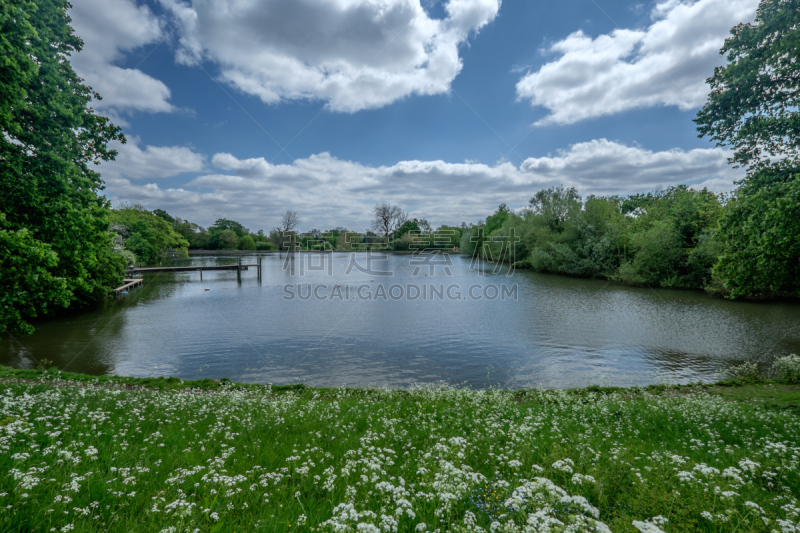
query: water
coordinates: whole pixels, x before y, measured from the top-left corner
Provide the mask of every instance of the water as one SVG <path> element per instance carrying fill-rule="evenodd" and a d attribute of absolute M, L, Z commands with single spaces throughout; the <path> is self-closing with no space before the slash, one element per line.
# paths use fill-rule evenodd
<path fill-rule="evenodd" d="M 33 367 L 46 358 L 63 370 L 99 375 L 176 376 L 187 379 L 227 377 L 235 381 L 279 384 L 300 382 L 318 386 L 408 386 L 439 381 L 474 387 L 578 387 L 592 384 L 626 386 L 665 382 L 681 383 L 716 380 L 726 367 L 749 359 L 766 366 L 777 356 L 800 352 L 800 304 L 731 302 L 695 292 L 626 287 L 598 280 L 584 280 L 519 271 L 494 270 L 494 265 L 471 265 L 468 257 L 432 258 L 433 263 L 417 265 L 411 255 L 391 255 L 368 264 L 365 254 L 335 253 L 324 258 L 321 254 L 301 254 L 294 259 L 295 272 L 286 267 L 286 256 L 264 255 L 261 283 L 254 268 L 242 273 L 240 283 L 234 271 L 204 272 L 202 282 L 196 272 L 146 275 L 144 287 L 97 309 L 37 325 L 36 333 L 27 337 L 0 336 L 0 363 L 22 368 Z M 232 259 L 192 258 L 190 264 L 218 264 Z M 308 283 L 327 299 L 308 298 Z M 365 272 L 348 268 L 353 257 Z M 430 299 L 431 286 L 445 293 Z M 301 284 L 299 288 L 287 293 L 286 284 Z M 375 271 L 392 271 L 392 277 L 378 276 Z M 254 256 L 243 258 L 246 263 L 256 262 Z"/>

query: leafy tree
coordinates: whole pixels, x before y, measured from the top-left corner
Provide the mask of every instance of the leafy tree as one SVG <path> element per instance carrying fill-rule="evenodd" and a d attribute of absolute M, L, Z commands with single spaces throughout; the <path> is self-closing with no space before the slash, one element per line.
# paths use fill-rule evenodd
<path fill-rule="evenodd" d="M 563 185 L 539 191 L 529 201 L 532 212 L 543 217 L 550 229 L 554 231 L 559 231 L 563 230 L 564 224 L 568 219 L 575 216 L 582 206 L 582 200 L 580 196 L 574 188 L 565 188 Z"/>
<path fill-rule="evenodd" d="M 243 250 L 256 250 L 255 243 L 253 237 L 249 235 L 246 235 L 239 240 L 238 245 L 238 249 Z"/>
<path fill-rule="evenodd" d="M 112 229 L 123 239 L 125 248 L 134 254 L 139 262 L 151 264 L 161 259 L 166 259 L 168 250 L 174 252 L 181 256 L 187 256 L 189 243 L 178 233 L 171 224 L 164 219 L 138 205 L 133 205 L 111 210 Z"/>
<path fill-rule="evenodd" d="M 153 214 L 158 217 L 161 218 L 171 224 L 175 225 L 177 221 L 165 211 L 161 209 L 157 209 L 153 211 Z"/>
<path fill-rule="evenodd" d="M 226 219 L 217 219 L 213 225 L 211 226 L 210 231 L 222 231 L 227 229 L 231 230 L 236 233 L 237 237 L 241 238 L 246 235 L 249 234 L 249 230 L 240 223 L 232 220 Z"/>
<path fill-rule="evenodd" d="M 53 276 L 52 271 L 58 262 L 58 257 L 50 245 L 42 243 L 34 239 L 30 231 L 26 229 L 12 230 L 4 229 L 5 216 L 0 213 L 0 331 L 10 330 L 15 333 L 30 333 L 34 330 L 30 323 L 30 319 L 35 318 L 52 306 L 66 307 L 72 298 L 65 279 Z"/>
<path fill-rule="evenodd" d="M 708 136 L 720 145 L 730 144 L 734 149 L 733 163 L 755 170 L 781 159 L 792 167 L 800 163 L 800 58 L 800 0 L 763 0 L 759 5 L 755 23 L 739 24 L 731 30 L 732 35 L 725 42 L 720 54 L 727 54 L 728 65 L 715 68 L 714 75 L 708 79 L 711 89 L 708 100 L 695 119 L 701 137 Z"/>
<path fill-rule="evenodd" d="M 4 316 L 13 316 L 0 329 L 28 330 L 26 317 L 49 315 L 65 303 L 71 306 L 86 305 L 103 297 L 122 280 L 124 262 L 113 250 L 109 230 L 107 200 L 98 194 L 104 187 L 99 175 L 90 168 L 91 163 L 112 160 L 116 153 L 107 146 L 111 140 L 125 141 L 119 130 L 107 118 L 96 115 L 88 106 L 93 97 L 100 98 L 74 73 L 68 58 L 82 48 L 82 41 L 72 33 L 67 12 L 69 5 L 66 0 L 1 0 L 0 8 L 0 142 L 0 213 L 6 213 L 5 227 L 8 253 L 31 254 L 40 275 L 16 276 L 18 282 L 10 286 L 15 293 L 5 296 L 11 308 L 3 311 Z M 40 290 L 40 280 L 63 279 L 66 289 Z M 2 259 L 18 265 L 19 256 Z M 25 294 L 36 296 L 26 300 Z"/>
<path fill-rule="evenodd" d="M 229 250 L 234 250 L 238 249 L 239 239 L 237 235 L 233 230 L 229 229 L 225 229 L 220 232 L 218 239 L 218 249 Z"/>
<path fill-rule="evenodd" d="M 495 231 L 501 228 L 503 224 L 508 220 L 510 212 L 506 205 L 507 204 L 501 204 L 492 216 L 487 217 L 484 230 L 486 235 L 489 236 Z"/>
<path fill-rule="evenodd" d="M 800 297 L 800 170 L 765 168 L 756 173 L 739 188 L 720 219 L 720 231 L 725 251 L 714 269 L 716 274 L 732 297 L 766 297 L 783 296 Z"/>
<path fill-rule="evenodd" d="M 708 136 L 719 145 L 731 145 L 735 151 L 731 163 L 748 168 L 748 176 L 742 181 L 721 218 L 718 239 L 724 249 L 720 260 L 714 271 L 716 282 L 733 297 L 798 296 L 798 244 L 797 178 L 800 167 L 800 13 L 800 0 L 764 0 L 759 5 L 755 23 L 735 26 L 720 53 L 727 53 L 728 65 L 716 69 L 709 80 L 711 91 L 708 101 L 696 118 L 700 136 Z"/>

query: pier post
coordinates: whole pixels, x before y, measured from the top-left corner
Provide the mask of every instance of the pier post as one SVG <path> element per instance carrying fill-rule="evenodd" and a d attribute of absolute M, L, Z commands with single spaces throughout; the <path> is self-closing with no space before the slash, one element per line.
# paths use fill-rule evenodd
<path fill-rule="evenodd" d="M 203 279 L 203 270 L 201 269 L 199 270 L 200 274 L 200 281 L 204 280 Z"/>
<path fill-rule="evenodd" d="M 237 260 L 237 282 L 241 284 L 241 280 L 242 260 L 240 255 Z"/>
<path fill-rule="evenodd" d="M 262 261 L 262 257 L 258 255 L 257 260 L 257 277 L 259 282 L 261 281 L 262 269 L 261 271 Z"/>

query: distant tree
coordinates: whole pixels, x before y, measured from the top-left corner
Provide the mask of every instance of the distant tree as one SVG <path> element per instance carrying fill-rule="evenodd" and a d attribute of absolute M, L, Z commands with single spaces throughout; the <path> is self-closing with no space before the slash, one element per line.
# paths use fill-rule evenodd
<path fill-rule="evenodd" d="M 582 207 L 582 199 L 575 188 L 567 188 L 562 185 L 557 187 L 553 187 L 539 191 L 529 201 L 531 211 L 536 214 L 543 216 L 545 221 L 552 231 L 557 231 L 562 230 L 565 222 L 572 217 L 579 213 Z"/>
<path fill-rule="evenodd" d="M 387 238 L 399 229 L 408 218 L 407 213 L 397 206 L 384 202 L 374 206 L 374 216 L 372 224 L 372 229 Z"/>
<path fill-rule="evenodd" d="M 234 250 L 238 249 L 239 239 L 237 235 L 233 230 L 229 229 L 225 229 L 220 232 L 218 239 L 218 248 L 224 250 Z"/>
<path fill-rule="evenodd" d="M 798 110 L 800 106 L 800 0 L 762 0 L 759 5 L 755 22 L 739 24 L 730 31 L 732 35 L 725 42 L 720 54 L 727 54 L 728 65 L 715 68 L 713 76 L 707 80 L 711 87 L 708 101 L 695 118 L 700 136 L 709 136 L 720 145 L 731 145 L 734 150 L 733 163 L 755 170 L 780 160 L 790 167 L 800 164 L 800 118 Z"/>
<path fill-rule="evenodd" d="M 282 232 L 288 232 L 294 230 L 297 225 L 299 224 L 300 220 L 296 212 L 289 210 L 282 216 L 280 228 Z"/>
<path fill-rule="evenodd" d="M 181 256 L 186 256 L 189 242 L 180 235 L 169 222 L 139 205 L 126 205 L 111 211 L 112 228 L 122 238 L 125 248 L 134 254 L 138 262 L 150 264 L 162 259 L 167 259 L 167 251 L 176 252 Z"/>
<path fill-rule="evenodd" d="M 395 233 L 395 237 L 398 238 L 402 237 L 405 234 L 411 232 L 420 233 L 421 231 L 418 219 L 414 219 L 412 220 L 407 220 L 399 227 Z"/>
<path fill-rule="evenodd" d="M 484 232 L 487 236 L 500 229 L 505 222 L 509 218 L 510 212 L 506 204 L 501 204 L 493 215 L 486 218 Z"/>
<path fill-rule="evenodd" d="M 270 239 L 273 240 L 273 233 L 275 238 L 275 243 L 279 250 L 284 250 L 285 247 L 293 248 L 296 243 L 296 237 L 294 229 L 299 223 L 300 219 L 295 211 L 287 210 L 281 218 L 281 225 L 271 232 Z"/>
<path fill-rule="evenodd" d="M 63 0 L 0 1 L 0 153 L 0 213 L 7 215 L 3 225 L 6 252 L 19 256 L 0 256 L 3 266 L 15 269 L 3 275 L 14 277 L 19 284 L 4 287 L 10 294 L 3 294 L 5 308 L 1 311 L 0 330 L 31 331 L 28 318 L 52 314 L 67 305 L 75 307 L 87 305 L 105 297 L 123 278 L 124 260 L 114 252 L 108 219 L 108 201 L 98 194 L 105 186 L 91 163 L 112 160 L 117 153 L 107 146 L 113 140 L 125 142 L 121 131 L 106 118 L 96 115 L 89 105 L 98 95 L 74 72 L 69 62 L 70 55 L 78 53 L 84 44 L 73 33 L 67 11 L 69 4 Z M 31 270 L 26 274 L 17 271 L 21 258 L 31 258 Z M 60 288 L 62 281 L 66 284 L 65 292 Z"/>
<path fill-rule="evenodd" d="M 228 229 L 234 231 L 238 237 L 242 237 L 245 235 L 249 234 L 249 230 L 240 223 L 232 220 L 226 219 L 217 219 L 213 225 L 208 229 L 213 230 L 220 231 Z"/>
<path fill-rule="evenodd" d="M 238 245 L 238 249 L 243 250 L 255 250 L 256 248 L 255 243 L 253 237 L 249 235 L 246 235 L 239 240 Z"/>

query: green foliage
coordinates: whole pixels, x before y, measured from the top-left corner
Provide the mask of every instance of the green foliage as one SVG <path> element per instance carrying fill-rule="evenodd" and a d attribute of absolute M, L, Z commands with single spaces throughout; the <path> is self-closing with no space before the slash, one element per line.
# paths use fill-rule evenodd
<path fill-rule="evenodd" d="M 231 230 L 240 238 L 250 233 L 249 230 L 240 223 L 229 219 L 217 219 L 213 225 L 209 229 L 210 233 L 219 232 L 226 230 Z"/>
<path fill-rule="evenodd" d="M 720 221 L 720 232 L 724 247 L 724 251 L 715 271 L 732 297 L 800 297 L 800 171 L 775 167 L 768 167 L 760 170 L 744 181 L 727 207 Z"/>
<path fill-rule="evenodd" d="M 274 243 L 270 241 L 266 241 L 264 242 L 258 242 L 255 249 L 260 251 L 273 250 L 277 250 L 277 248 Z"/>
<path fill-rule="evenodd" d="M 23 283 L 37 283 L 48 276 L 64 280 L 69 306 L 83 306 L 104 297 L 123 278 L 123 260 L 113 252 L 108 225 L 107 200 L 97 194 L 104 187 L 99 175 L 90 168 L 91 163 L 111 160 L 116 154 L 106 146 L 112 140 L 125 141 L 119 130 L 106 118 L 95 115 L 88 106 L 95 94 L 73 71 L 68 60 L 70 55 L 80 51 L 82 43 L 69 26 L 68 3 L 63 0 L 44 0 L 33 2 L 22 0 L 3 0 L 0 4 L 0 131 L 0 212 L 6 213 L 5 231 L 15 234 L 13 249 L 20 253 L 33 244 L 18 231 L 27 230 L 34 241 L 48 246 L 58 259 L 38 263 L 43 275 L 17 278 Z M 18 293 L 10 297 L 20 316 L 44 316 L 63 306 L 65 294 L 60 290 L 40 292 L 38 287 L 14 284 Z M 22 303 L 24 294 L 39 294 L 30 305 Z"/>
<path fill-rule="evenodd" d="M 695 118 L 701 136 L 709 136 L 720 145 L 730 144 L 734 149 L 733 162 L 756 170 L 778 160 L 794 165 L 800 164 L 800 50 L 800 0 L 766 0 L 759 3 L 755 24 L 740 24 L 733 28 L 721 51 L 727 55 L 728 65 L 715 68 L 714 75 L 708 79 L 711 89 L 708 101 Z"/>
<path fill-rule="evenodd" d="M 234 250 L 238 249 L 239 239 L 237 235 L 233 230 L 229 229 L 224 229 L 216 235 L 216 248 L 224 250 Z"/>
<path fill-rule="evenodd" d="M 29 320 L 38 316 L 52 306 L 66 307 L 69 303 L 71 295 L 68 289 L 66 280 L 52 276 L 52 271 L 58 262 L 58 256 L 51 246 L 34 239 L 30 231 L 26 229 L 14 230 L 4 229 L 6 216 L 0 212 L 0 331 L 10 330 L 14 333 L 30 333 L 34 330 Z"/>
<path fill-rule="evenodd" d="M 238 249 L 243 250 L 255 250 L 255 243 L 253 237 L 249 235 L 245 235 L 239 240 L 238 245 Z"/>
<path fill-rule="evenodd" d="M 146 264 L 151 264 L 167 258 L 168 251 L 183 257 L 189 256 L 187 251 L 189 244 L 174 228 L 172 223 L 168 222 L 165 218 L 147 210 L 139 205 L 131 205 L 111 210 L 112 229 L 123 239 L 124 247 L 136 256 L 137 261 Z"/>
<path fill-rule="evenodd" d="M 414 219 L 405 221 L 395 233 L 394 237 L 397 239 L 410 232 L 420 233 L 420 227 L 417 220 Z"/>
<path fill-rule="evenodd" d="M 714 237 L 722 205 L 720 197 L 706 190 L 698 191 L 679 185 L 663 191 L 626 197 L 590 197 L 584 202 L 576 190 L 558 187 L 538 191 L 530 202 L 530 208 L 519 215 L 508 210 L 503 206 L 482 225 L 476 226 L 461 236 L 461 251 L 488 259 L 511 262 L 543 272 L 618 280 L 629 284 L 685 288 L 705 288 L 711 282 L 712 268 L 720 254 L 721 245 Z"/>
<path fill-rule="evenodd" d="M 582 199 L 574 188 L 566 188 L 562 185 L 537 192 L 529 202 L 531 211 L 536 215 L 540 216 L 552 231 L 562 231 L 566 223 L 575 218 L 576 214 L 582 207 Z"/>

